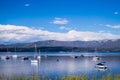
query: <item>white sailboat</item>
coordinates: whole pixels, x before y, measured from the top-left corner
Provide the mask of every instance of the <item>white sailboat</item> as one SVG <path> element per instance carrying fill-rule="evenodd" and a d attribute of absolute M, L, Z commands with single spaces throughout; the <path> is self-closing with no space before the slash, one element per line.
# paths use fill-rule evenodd
<path fill-rule="evenodd" d="M 37 55 L 37 59 L 41 59 L 40 52 L 40 51 L 39 49 L 39 54 Z"/>
<path fill-rule="evenodd" d="M 31 63 L 38 63 L 38 59 L 37 61 L 36 57 L 34 53 L 34 57 L 35 58 L 31 59 Z M 35 54 L 37 52 L 37 48 L 35 43 Z"/>
<path fill-rule="evenodd" d="M 18 57 L 16 53 L 16 46 L 15 49 L 15 54 L 11 56 L 14 58 L 15 59 Z"/>

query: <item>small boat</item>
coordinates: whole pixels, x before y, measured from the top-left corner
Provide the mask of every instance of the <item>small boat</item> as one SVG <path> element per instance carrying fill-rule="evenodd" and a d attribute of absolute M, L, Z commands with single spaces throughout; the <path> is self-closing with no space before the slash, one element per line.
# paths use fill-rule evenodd
<path fill-rule="evenodd" d="M 17 58 L 19 56 L 16 55 L 12 55 L 13 58 Z"/>
<path fill-rule="evenodd" d="M 79 56 L 75 55 L 71 55 L 72 58 L 79 58 Z"/>
<path fill-rule="evenodd" d="M 83 53 L 82 55 L 81 53 L 81 57 L 84 57 Z"/>
<path fill-rule="evenodd" d="M 6 59 L 7 60 L 9 60 L 11 58 L 7 56 Z"/>
<path fill-rule="evenodd" d="M 40 51 L 39 49 L 39 54 L 37 55 L 37 59 L 41 59 L 40 52 Z"/>
<path fill-rule="evenodd" d="M 1 56 L 1 59 L 4 60 L 9 60 L 11 58 L 7 56 Z"/>
<path fill-rule="evenodd" d="M 24 56 L 20 58 L 23 60 L 29 60 L 29 57 L 26 57 Z"/>
<path fill-rule="evenodd" d="M 41 59 L 41 56 L 39 55 L 38 54 L 37 59 Z"/>
<path fill-rule="evenodd" d="M 60 60 L 60 58 L 58 56 L 56 60 L 58 63 Z"/>
<path fill-rule="evenodd" d="M 10 56 L 1 56 L 1 59 L 4 60 L 9 60 L 10 58 Z M 8 47 L 7 49 L 7 54 L 8 52 Z"/>
<path fill-rule="evenodd" d="M 18 57 L 16 53 L 16 46 L 15 49 L 15 54 L 11 56 L 14 58 L 15 59 Z"/>
<path fill-rule="evenodd" d="M 94 56 L 92 60 L 95 61 L 101 60 L 100 59 L 98 56 Z"/>
<path fill-rule="evenodd" d="M 98 70 L 99 70 L 103 71 L 107 69 L 107 65 L 106 67 L 105 63 L 101 62 L 101 63 L 96 64 L 95 68 Z"/>
<path fill-rule="evenodd" d="M 31 63 L 38 63 L 38 59 L 37 61 L 36 57 L 34 53 L 34 57 L 35 58 L 31 59 Z M 37 52 L 37 48 L 35 43 L 35 52 Z"/>

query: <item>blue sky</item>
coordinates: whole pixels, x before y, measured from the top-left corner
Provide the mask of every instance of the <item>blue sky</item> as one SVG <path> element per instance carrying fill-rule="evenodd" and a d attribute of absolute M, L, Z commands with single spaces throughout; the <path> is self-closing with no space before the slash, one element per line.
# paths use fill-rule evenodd
<path fill-rule="evenodd" d="M 73 31 L 73 33 L 78 32 L 94 32 L 95 34 L 97 33 L 112 34 L 110 35 L 116 36 L 118 36 L 113 39 L 120 38 L 120 0 L 0 0 L 0 16 L 1 32 L 0 34 L 2 35 L 4 34 L 5 36 L 1 37 L 3 40 L 0 42 L 15 42 L 20 41 L 15 38 L 16 33 L 12 32 L 13 30 L 14 31 L 12 27 L 14 26 L 17 26 L 13 28 L 15 28 L 22 27 L 32 29 L 33 31 L 37 30 L 46 31 L 55 33 L 55 35 L 58 33 L 63 34 L 67 34 L 71 31 Z M 6 28 L 10 31 L 12 35 L 11 38 L 10 38 L 6 40 L 7 37 L 5 37 Z M 83 37 L 74 37 L 73 35 L 74 39 L 73 38 L 70 40 L 92 40 L 90 39 L 78 39 L 81 38 L 85 38 Z M 44 40 L 55 39 L 53 38 L 41 38 L 41 37 L 38 39 L 34 39 L 37 40 Z M 33 41 L 30 36 L 30 41 Z M 5 27 L 7 27 L 3 30 L 3 26 Z M 8 24 L 11 28 L 7 28 L 8 27 Z M 40 33 L 38 32 L 42 33 L 40 31 L 37 32 Z M 99 39 L 103 39 L 105 38 L 101 38 Z M 8 32 L 7 32 L 8 34 L 10 33 Z M 21 34 L 18 35 L 21 36 Z M 68 40 L 70 39 L 65 39 Z M 14 38 L 13 36 L 14 34 Z"/>

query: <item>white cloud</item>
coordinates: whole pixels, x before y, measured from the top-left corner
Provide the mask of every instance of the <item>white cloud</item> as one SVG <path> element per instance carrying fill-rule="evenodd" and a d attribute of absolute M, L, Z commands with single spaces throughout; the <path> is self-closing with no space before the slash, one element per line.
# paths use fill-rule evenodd
<path fill-rule="evenodd" d="M 120 29 L 120 25 L 112 25 L 108 24 L 105 26 L 117 29 Z"/>
<path fill-rule="evenodd" d="M 51 23 L 56 24 L 67 24 L 69 21 L 67 19 L 63 18 L 54 18 L 53 22 Z"/>
<path fill-rule="evenodd" d="M 26 6 L 27 7 L 31 5 L 27 3 L 23 6 Z"/>
<path fill-rule="evenodd" d="M 116 15 L 119 14 L 117 11 L 113 13 Z"/>
<path fill-rule="evenodd" d="M 81 31 L 71 30 L 65 33 L 56 32 L 52 32 L 45 30 L 38 29 L 26 27 L 27 26 L 23 26 L 7 25 L 0 25 L 0 43 L 11 42 L 29 42 L 43 40 L 55 40 L 68 41 L 83 40 L 83 41 L 96 40 L 111 39 L 120 39 L 120 35 L 115 35 L 110 33 L 100 32 L 88 32 L 90 31 L 85 32 Z"/>

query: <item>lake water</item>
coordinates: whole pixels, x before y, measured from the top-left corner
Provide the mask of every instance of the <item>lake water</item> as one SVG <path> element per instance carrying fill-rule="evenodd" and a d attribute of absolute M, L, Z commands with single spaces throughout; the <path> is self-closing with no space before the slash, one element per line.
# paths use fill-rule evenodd
<path fill-rule="evenodd" d="M 30 60 L 21 60 L 20 56 L 30 56 L 30 57 L 34 55 L 36 53 L 32 52 L 20 52 L 16 53 L 18 56 L 18 58 L 16 59 L 11 58 L 8 60 L 4 60 L 0 59 L 0 75 L 6 75 L 10 76 L 23 74 L 27 76 L 29 76 L 33 73 L 36 73 L 40 75 L 38 76 L 46 76 L 53 77 L 65 75 L 76 75 L 85 74 L 89 76 L 94 75 L 98 76 L 108 74 L 108 73 L 115 74 L 120 74 L 120 52 L 104 52 L 106 53 L 100 52 L 91 52 L 87 53 L 77 52 L 43 52 L 39 54 L 42 56 L 38 64 L 31 64 Z M 95 65 L 100 62 L 106 62 L 107 68 L 107 69 L 103 71 L 95 69 Z M 0 56 L 6 56 L 4 55 L 11 56 L 15 54 L 15 53 L 6 53 L 0 52 Z M 93 56 L 97 56 L 101 59 L 97 61 L 93 61 Z M 75 57 L 76 56 L 78 57 Z"/>

